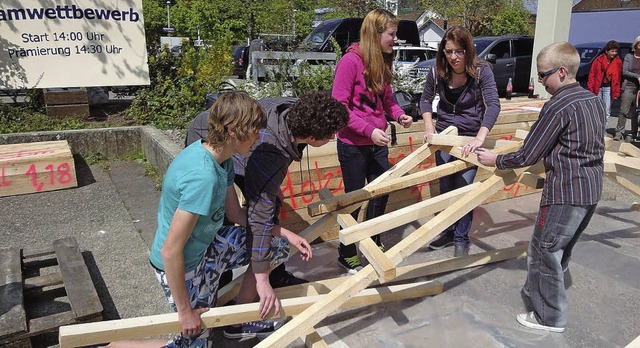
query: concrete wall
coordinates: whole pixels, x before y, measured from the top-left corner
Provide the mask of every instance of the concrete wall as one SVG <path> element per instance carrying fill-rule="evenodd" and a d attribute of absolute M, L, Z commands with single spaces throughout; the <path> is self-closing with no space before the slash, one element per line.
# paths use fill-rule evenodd
<path fill-rule="evenodd" d="M 157 167 L 164 173 L 172 160 L 183 148 L 155 127 L 145 126 L 136 127 L 126 127 L 76 130 L 5 134 L 0 135 L 0 145 L 60 140 L 67 140 L 73 154 L 77 154 L 86 157 L 100 153 L 109 159 L 113 159 L 142 150 L 148 161 Z"/>

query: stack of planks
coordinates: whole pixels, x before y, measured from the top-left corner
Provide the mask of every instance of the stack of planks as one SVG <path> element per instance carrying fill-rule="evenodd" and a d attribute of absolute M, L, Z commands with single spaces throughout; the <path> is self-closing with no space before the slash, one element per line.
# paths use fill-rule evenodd
<path fill-rule="evenodd" d="M 63 189 L 77 186 L 77 180 L 74 160 L 69 146 L 66 140 L 53 141 L 4 145 L 0 145 L 0 197 L 14 195 Z"/>

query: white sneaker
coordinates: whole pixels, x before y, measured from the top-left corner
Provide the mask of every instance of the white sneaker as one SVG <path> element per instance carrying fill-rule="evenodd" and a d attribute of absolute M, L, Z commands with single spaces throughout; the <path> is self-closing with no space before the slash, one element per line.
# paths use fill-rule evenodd
<path fill-rule="evenodd" d="M 517 322 L 526 327 L 534 329 L 547 331 L 552 332 L 561 333 L 565 331 L 565 327 L 558 327 L 546 326 L 538 323 L 538 321 L 533 311 L 528 313 L 518 314 L 516 317 Z"/>

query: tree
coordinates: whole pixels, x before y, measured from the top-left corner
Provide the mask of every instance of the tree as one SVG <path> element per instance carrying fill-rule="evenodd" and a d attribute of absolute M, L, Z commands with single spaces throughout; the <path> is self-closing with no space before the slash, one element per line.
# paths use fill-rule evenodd
<path fill-rule="evenodd" d="M 475 36 L 485 35 L 516 34 L 529 32 L 528 27 L 529 14 L 524 5 L 523 0 L 421 0 L 426 9 L 430 9 L 438 14 L 443 18 L 448 20 L 449 24 L 455 23 L 464 26 Z M 502 20 L 502 16 L 508 17 Z"/>

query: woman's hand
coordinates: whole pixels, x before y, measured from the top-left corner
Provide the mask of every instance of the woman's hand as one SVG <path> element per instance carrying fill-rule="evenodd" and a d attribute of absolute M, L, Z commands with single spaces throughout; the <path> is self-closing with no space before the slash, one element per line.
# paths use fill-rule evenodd
<path fill-rule="evenodd" d="M 413 119 L 412 117 L 405 114 L 402 114 L 398 119 L 398 123 L 404 127 L 404 128 L 408 128 L 412 125 L 413 121 Z"/>
<path fill-rule="evenodd" d="M 466 157 L 471 153 L 475 152 L 476 149 L 482 146 L 483 142 L 483 141 L 477 138 L 474 138 L 474 139 L 470 141 L 465 145 L 462 148 L 462 154 L 465 158 Z"/>
<path fill-rule="evenodd" d="M 370 139 L 374 142 L 375 145 L 382 146 L 386 146 L 390 141 L 391 140 L 389 136 L 383 131 L 377 128 L 372 132 Z"/>
<path fill-rule="evenodd" d="M 425 123 L 425 131 L 423 137 L 423 142 L 426 143 L 428 142 L 428 135 L 433 134 L 437 134 L 437 133 L 434 126 L 433 127 L 433 123 Z"/>

